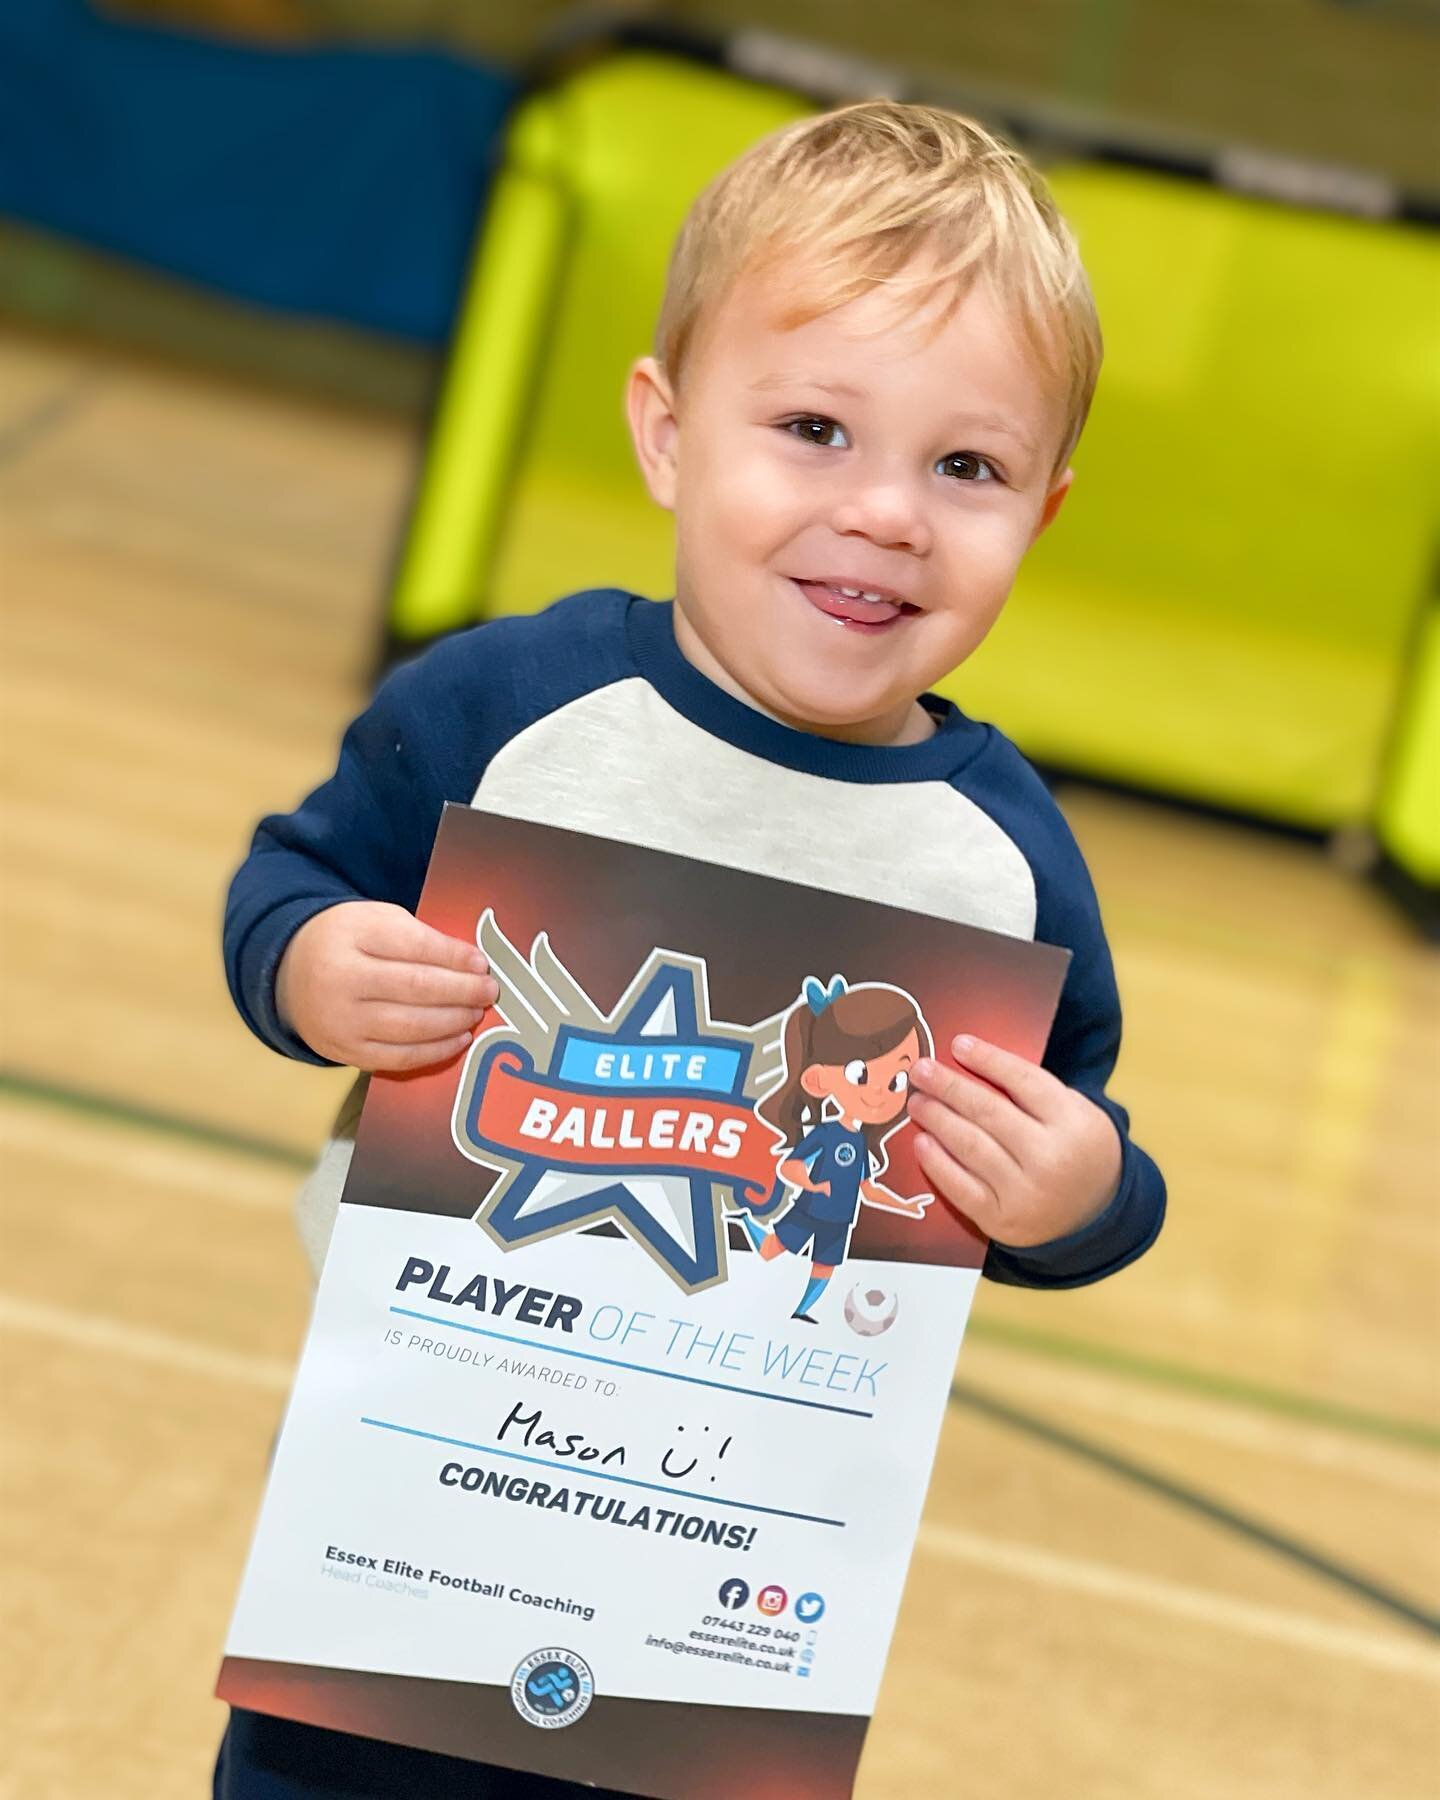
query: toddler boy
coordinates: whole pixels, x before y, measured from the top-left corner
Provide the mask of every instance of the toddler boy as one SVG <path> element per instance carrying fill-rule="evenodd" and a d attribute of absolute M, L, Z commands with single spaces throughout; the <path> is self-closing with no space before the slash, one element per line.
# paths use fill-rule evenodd
<path fill-rule="evenodd" d="M 336 773 L 292 814 L 264 819 L 230 893 L 224 946 L 231 991 L 247 1023 L 270 1045 L 301 1060 L 396 1072 L 458 1057 L 499 989 L 481 954 L 413 918 L 441 808 L 447 800 L 684 854 L 1068 947 L 1074 953 L 1043 1069 L 982 1042 L 960 1038 L 914 1066 L 909 1104 L 926 1177 L 993 1240 L 984 1273 L 1001 1282 L 1064 1288 L 1122 1269 L 1152 1242 L 1164 1215 L 1164 1183 L 1105 1090 L 1121 1039 L 1118 996 L 1092 887 L 1078 849 L 1042 783 L 1007 739 L 928 690 L 978 646 L 1001 611 L 1024 553 L 1059 512 L 1101 361 L 1101 336 L 1074 240 L 1030 165 L 972 122 L 938 109 L 874 100 L 774 132 L 719 176 L 692 207 L 673 252 L 655 347 L 629 374 L 627 413 L 642 474 L 655 501 L 676 515 L 674 602 L 594 589 L 446 640 L 391 676 L 345 736 Z M 224 1800 L 300 1800 L 300 1796 L 557 1796 L 594 1792 L 235 1712 L 215 1785 Z M 350 1106 L 302 1200 L 301 1232 L 318 1267 L 338 1202 L 358 1107 Z"/>

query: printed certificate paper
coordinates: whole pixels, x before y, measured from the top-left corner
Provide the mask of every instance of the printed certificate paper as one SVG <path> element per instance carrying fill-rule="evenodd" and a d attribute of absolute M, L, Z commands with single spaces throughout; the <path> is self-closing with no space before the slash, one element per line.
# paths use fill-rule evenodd
<path fill-rule="evenodd" d="M 985 1246 L 919 1176 L 905 1112 L 905 1065 L 964 1029 L 1039 1059 L 1064 975 L 1068 952 L 683 858 L 452 806 L 444 816 L 419 915 L 456 937 L 479 937 L 503 989 L 465 1058 L 415 1077 L 374 1079 L 226 1650 L 217 1692 L 232 1704 L 432 1750 L 667 1800 L 731 1800 L 739 1793 L 849 1795 L 898 1609 L 952 1372 Z"/>

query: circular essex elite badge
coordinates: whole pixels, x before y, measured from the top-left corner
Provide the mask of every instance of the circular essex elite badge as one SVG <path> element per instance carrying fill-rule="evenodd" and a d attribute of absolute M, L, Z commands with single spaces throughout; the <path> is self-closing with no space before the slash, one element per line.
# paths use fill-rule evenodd
<path fill-rule="evenodd" d="M 544 1729 L 553 1729 L 572 1725 L 586 1712 L 593 1697 L 593 1676 L 588 1664 L 574 1652 L 559 1647 L 546 1647 L 531 1653 L 517 1667 L 511 1682 L 512 1701 L 518 1713 L 531 1724 Z"/>

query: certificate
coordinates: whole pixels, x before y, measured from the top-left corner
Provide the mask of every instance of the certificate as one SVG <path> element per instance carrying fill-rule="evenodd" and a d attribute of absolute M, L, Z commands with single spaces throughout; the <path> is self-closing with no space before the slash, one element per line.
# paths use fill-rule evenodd
<path fill-rule="evenodd" d="M 666 1800 L 729 1800 L 744 1792 L 849 1795 L 901 1598 L 957 1352 L 986 1245 L 923 1181 L 906 1119 L 906 1067 L 964 1030 L 1039 1059 L 1069 959 L 1066 951 L 724 867 L 454 806 L 442 820 L 419 916 L 485 949 L 503 990 L 463 1058 L 417 1075 L 374 1079 L 229 1636 L 217 1692 L 232 1704 L 350 1732 Z"/>

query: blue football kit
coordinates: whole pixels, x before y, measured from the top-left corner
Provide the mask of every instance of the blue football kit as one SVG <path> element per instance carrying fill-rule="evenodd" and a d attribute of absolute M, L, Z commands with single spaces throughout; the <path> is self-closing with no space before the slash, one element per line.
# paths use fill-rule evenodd
<path fill-rule="evenodd" d="M 818 1125 L 805 1136 L 785 1160 L 805 1163 L 812 1183 L 829 1183 L 828 1195 L 802 1189 L 784 1217 L 777 1222 L 774 1232 L 786 1249 L 798 1255 L 810 1244 L 813 1263 L 833 1267 L 844 1259 L 850 1231 L 859 1208 L 861 1183 L 869 1177 L 870 1159 L 863 1132 L 849 1129 L 839 1118 Z"/>

